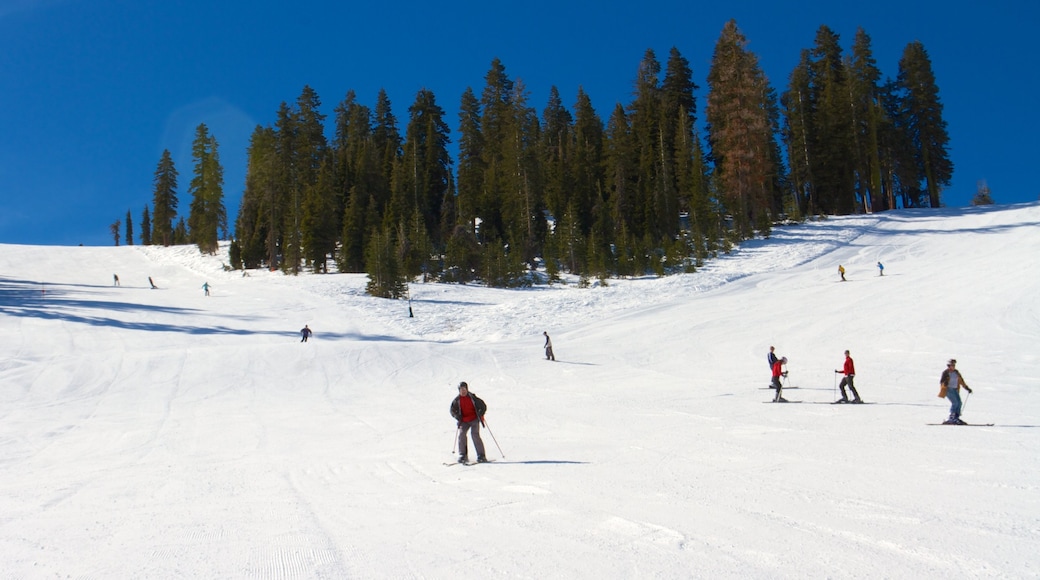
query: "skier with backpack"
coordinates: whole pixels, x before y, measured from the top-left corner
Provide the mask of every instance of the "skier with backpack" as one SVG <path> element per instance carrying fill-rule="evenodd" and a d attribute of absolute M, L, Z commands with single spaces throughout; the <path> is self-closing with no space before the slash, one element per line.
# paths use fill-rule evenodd
<path fill-rule="evenodd" d="M 487 408 L 485 402 L 474 394 L 469 392 L 467 383 L 463 381 L 459 383 L 458 389 L 459 393 L 450 406 L 450 414 L 457 422 L 458 429 L 457 433 L 458 439 L 459 463 L 468 463 L 468 456 L 467 433 L 470 433 L 477 456 L 477 463 L 487 463 L 484 445 L 480 435 L 480 427 L 484 422 L 483 418 Z"/>

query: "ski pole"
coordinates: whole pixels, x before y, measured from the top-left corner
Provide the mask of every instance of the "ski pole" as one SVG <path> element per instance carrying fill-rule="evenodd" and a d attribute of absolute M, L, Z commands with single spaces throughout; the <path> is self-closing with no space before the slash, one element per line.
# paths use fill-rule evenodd
<path fill-rule="evenodd" d="M 837 399 L 837 393 L 838 371 L 835 371 L 834 378 L 833 397 L 836 401 Z"/>
<path fill-rule="evenodd" d="M 965 396 L 964 401 L 961 406 L 961 410 L 962 414 L 963 412 L 966 407 L 967 402 L 969 397 L 970 397 L 971 392 L 969 391 Z"/>
<path fill-rule="evenodd" d="M 505 457 L 503 452 L 494 435 L 490 428 L 487 424 L 485 418 L 481 417 L 480 421 L 488 431 L 496 445 L 499 451 L 503 458 Z"/>
<path fill-rule="evenodd" d="M 456 432 L 453 443 L 452 453 L 454 454 L 456 451 L 457 444 L 459 436 L 459 434 L 461 430 L 461 425 L 459 425 Z"/>

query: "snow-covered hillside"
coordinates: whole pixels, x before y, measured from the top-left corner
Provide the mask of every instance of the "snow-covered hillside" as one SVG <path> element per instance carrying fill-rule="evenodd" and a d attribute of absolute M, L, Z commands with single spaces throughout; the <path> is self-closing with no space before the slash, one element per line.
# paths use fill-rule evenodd
<path fill-rule="evenodd" d="M 1040 357 L 1040 203 L 1014 206 L 893 212 L 777 228 L 771 239 L 751 241 L 692 275 L 609 281 L 608 286 L 583 289 L 570 285 L 515 290 L 414 283 L 411 304 L 367 297 L 364 276 L 225 272 L 220 257 L 201 257 L 193 247 L 0 247 L 0 578 L 853 578 L 1040 577 Z M 461 380 L 489 405 L 484 440 L 494 464 L 451 467 L 456 426 L 447 409 Z M 953 356 L 974 392 L 967 400 L 963 418 L 994 427 L 928 426 L 947 417 L 949 404 L 937 397 L 939 373 Z M 830 405 L 846 348 L 855 360 L 857 388 L 870 405 Z M 770 404 L 768 346 L 789 358 L 789 405 Z M 545 361 L 542 332 L 551 334 L 558 362 Z M 304 323 L 316 334 L 301 344 Z"/>

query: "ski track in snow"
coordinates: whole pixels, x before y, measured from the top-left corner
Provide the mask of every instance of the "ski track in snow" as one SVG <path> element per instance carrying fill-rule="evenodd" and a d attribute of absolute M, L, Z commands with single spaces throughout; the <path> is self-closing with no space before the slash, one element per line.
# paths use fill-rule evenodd
<path fill-rule="evenodd" d="M 486 578 L 1038 577 L 1035 547 L 1040 541 L 1040 398 L 1034 386 L 1038 374 L 1040 205 L 900 211 L 776 227 L 769 239 L 751 240 L 689 274 L 617 280 L 582 290 L 571 277 L 564 284 L 507 290 L 471 285 L 411 284 L 411 304 L 365 296 L 366 276 L 224 272 L 225 256 L 201 256 L 194 247 L 65 248 L 6 245 L 0 255 L 0 552 L 0 578 L 445 578 L 476 573 Z M 483 443 L 494 464 L 448 467 L 456 428 L 446 411 L 461 379 L 490 405 Z M 926 427 L 946 417 L 948 402 L 936 398 L 938 374 L 953 355 L 976 393 L 965 399 L 965 419 L 997 425 L 969 431 Z M 770 345 L 789 358 L 789 398 L 817 404 L 767 405 L 765 353 Z M 856 359 L 858 390 L 873 406 L 831 406 L 844 349 Z M 544 361 L 542 330 L 552 335 L 558 361 Z M 306 323 L 315 333 L 305 345 L 297 332 Z"/>

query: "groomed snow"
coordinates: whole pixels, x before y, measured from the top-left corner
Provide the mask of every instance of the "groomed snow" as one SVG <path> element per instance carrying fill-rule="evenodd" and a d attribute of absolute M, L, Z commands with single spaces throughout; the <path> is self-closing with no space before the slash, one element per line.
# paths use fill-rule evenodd
<path fill-rule="evenodd" d="M 0 578 L 859 578 L 1040 577 L 1040 271 L 1040 203 L 1026 205 L 893 212 L 781 227 L 688 275 L 609 281 L 608 287 L 579 288 L 574 284 L 507 291 L 462 285 L 412 284 L 412 304 L 367 297 L 364 276 L 224 272 L 221 257 L 201 257 L 193 247 L 0 247 Z M 455 425 L 447 410 L 461 379 L 489 405 L 484 439 L 492 465 L 450 466 Z M 953 356 L 973 390 L 963 418 L 995 427 L 928 426 L 946 418 L 949 404 L 937 397 L 939 373 Z M 855 358 L 858 390 L 871 405 L 830 406 L 845 348 Z M 768 346 L 789 358 L 789 405 L 769 404 Z M 552 336 L 558 362 L 542 357 L 543 330 Z M 306 344 L 297 333 L 306 323 L 316 333 Z"/>

